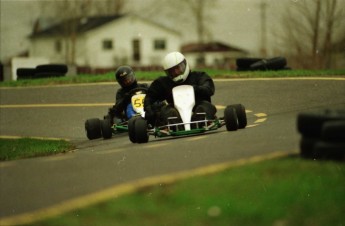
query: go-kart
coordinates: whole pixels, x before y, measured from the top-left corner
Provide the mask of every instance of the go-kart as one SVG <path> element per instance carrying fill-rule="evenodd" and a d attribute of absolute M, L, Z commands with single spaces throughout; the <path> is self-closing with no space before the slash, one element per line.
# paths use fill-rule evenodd
<path fill-rule="evenodd" d="M 181 123 L 176 123 L 176 117 L 170 117 L 167 124 L 162 126 L 152 126 L 141 116 L 131 118 L 128 122 L 128 132 L 129 138 L 132 143 L 148 143 L 150 134 L 156 137 L 181 136 L 204 133 L 208 131 L 217 130 L 225 125 L 228 131 L 235 131 L 246 127 L 247 123 L 245 108 L 242 104 L 228 105 L 224 111 L 224 117 L 221 117 L 213 119 L 207 119 L 205 113 L 198 113 L 197 120 L 192 120 L 192 110 L 195 104 L 194 88 L 189 85 L 179 85 L 181 86 L 174 87 L 172 91 L 173 93 L 174 105 L 181 117 L 182 121 Z"/>
<path fill-rule="evenodd" d="M 93 118 L 86 120 L 85 125 L 86 135 L 89 140 L 97 139 L 102 137 L 105 139 L 110 139 L 113 134 L 117 134 L 121 133 L 128 132 L 128 122 L 127 118 L 131 118 L 130 114 L 122 118 L 112 118 L 109 114 L 104 116 L 102 120 L 98 118 Z M 145 96 L 148 88 L 143 87 L 139 87 L 130 91 L 131 101 L 131 105 L 136 115 L 142 115 L 144 111 L 143 105 Z"/>

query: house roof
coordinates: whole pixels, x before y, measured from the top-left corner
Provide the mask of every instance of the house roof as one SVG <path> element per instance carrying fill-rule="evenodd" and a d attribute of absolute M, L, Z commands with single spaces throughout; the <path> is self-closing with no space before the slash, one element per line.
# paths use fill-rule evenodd
<path fill-rule="evenodd" d="M 72 26 L 75 26 L 75 30 L 77 34 L 83 33 L 92 30 L 115 20 L 129 16 L 129 14 L 122 14 L 124 15 L 101 16 L 87 17 L 75 18 L 68 20 L 62 22 L 41 30 L 34 30 L 30 37 L 32 38 L 43 37 L 48 37 L 54 35 L 62 35 L 67 33 L 68 29 L 71 30 Z M 173 32 L 178 33 L 178 32 L 152 21 L 146 19 L 140 18 L 140 19 L 150 23 L 154 25 Z"/>
<path fill-rule="evenodd" d="M 181 47 L 181 52 L 186 53 L 205 52 L 227 52 L 231 51 L 240 52 L 248 52 L 244 50 L 236 47 L 235 47 L 219 42 L 210 42 L 206 43 L 192 43 L 186 44 Z"/>
<path fill-rule="evenodd" d="M 47 36 L 56 35 L 60 35 L 64 34 L 64 30 L 65 31 L 72 28 L 72 26 L 75 26 L 75 29 L 76 33 L 83 33 L 103 25 L 114 20 L 118 19 L 123 17 L 125 15 L 117 15 L 113 16 L 106 16 L 88 17 L 76 18 L 70 19 L 54 25 L 45 29 L 39 30 L 34 31 L 30 37 L 33 38 Z"/>

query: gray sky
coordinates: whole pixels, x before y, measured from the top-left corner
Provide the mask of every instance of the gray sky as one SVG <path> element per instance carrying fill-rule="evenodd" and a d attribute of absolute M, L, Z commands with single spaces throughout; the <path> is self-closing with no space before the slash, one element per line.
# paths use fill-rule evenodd
<path fill-rule="evenodd" d="M 212 35 L 212 39 L 216 41 L 221 41 L 231 45 L 243 48 L 255 54 L 259 50 L 260 40 L 260 4 L 262 0 L 219 0 L 211 12 L 212 19 L 210 29 Z M 0 49 L 0 56 L 1 62 L 9 57 L 24 51 L 28 49 L 28 42 L 27 38 L 30 34 L 34 22 L 40 14 L 40 10 L 36 3 L 42 0 L 0 0 L 1 13 L 0 16 L 1 21 L 0 34 L 1 38 Z M 299 0 L 264 0 L 267 4 L 267 20 L 268 42 L 273 44 L 273 39 L 271 35 L 272 31 L 277 31 L 279 23 L 280 16 L 284 8 Z M 141 9 L 154 0 L 128 0 L 129 2 L 127 9 L 130 9 L 145 16 Z M 184 42 L 196 41 L 195 32 L 190 29 L 187 22 L 183 31 Z M 173 19 L 161 13 L 157 12 L 150 18 L 161 22 L 170 26 L 177 26 L 170 23 Z M 167 3 L 175 2 L 171 0 L 168 0 Z M 178 12 L 175 16 L 179 16 Z"/>

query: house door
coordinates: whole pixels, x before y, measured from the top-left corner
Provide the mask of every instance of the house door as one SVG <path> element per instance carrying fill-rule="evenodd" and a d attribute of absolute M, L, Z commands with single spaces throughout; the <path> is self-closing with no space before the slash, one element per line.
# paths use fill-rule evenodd
<path fill-rule="evenodd" d="M 138 39 L 134 39 L 132 43 L 133 51 L 133 61 L 137 63 L 140 63 L 141 59 L 140 44 L 140 40 Z"/>

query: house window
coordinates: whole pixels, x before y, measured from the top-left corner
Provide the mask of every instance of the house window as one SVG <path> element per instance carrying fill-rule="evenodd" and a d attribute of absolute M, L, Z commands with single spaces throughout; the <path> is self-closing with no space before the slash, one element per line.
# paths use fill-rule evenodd
<path fill-rule="evenodd" d="M 109 39 L 105 39 L 104 41 L 103 39 L 102 46 L 103 50 L 109 50 L 113 49 L 113 41 Z"/>
<path fill-rule="evenodd" d="M 54 46 L 56 53 L 61 53 L 62 49 L 62 44 L 61 40 L 57 40 L 56 42 L 55 40 L 55 48 Z"/>
<path fill-rule="evenodd" d="M 165 50 L 166 48 L 166 40 L 162 39 L 157 39 L 155 40 L 154 41 L 154 50 Z"/>

